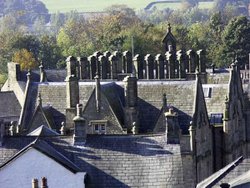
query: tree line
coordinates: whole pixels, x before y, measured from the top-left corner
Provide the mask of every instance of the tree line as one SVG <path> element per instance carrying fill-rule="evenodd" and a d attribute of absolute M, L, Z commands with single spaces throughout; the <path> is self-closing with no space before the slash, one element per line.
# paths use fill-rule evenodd
<path fill-rule="evenodd" d="M 178 43 L 178 49 L 188 50 L 189 49 L 205 49 L 207 56 L 207 67 L 214 63 L 218 67 L 226 67 L 230 65 L 236 56 L 242 65 L 246 64 L 248 60 L 248 53 L 250 53 L 250 23 L 246 15 L 242 15 L 234 1 L 231 4 L 229 0 L 221 11 L 217 5 L 211 10 L 207 10 L 199 9 L 195 3 L 188 4 L 183 0 L 182 8 L 178 10 L 165 9 L 161 10 L 156 9 L 135 11 L 125 5 L 114 5 L 105 9 L 105 13 L 97 14 L 93 16 L 87 16 L 74 11 L 66 14 L 58 13 L 51 15 L 47 21 L 45 17 L 38 16 L 27 23 L 20 20 L 24 14 L 16 15 L 11 13 L 7 13 L 6 8 L 2 10 L 3 15 L 0 19 L 0 74 L 6 73 L 6 63 L 10 61 L 20 62 L 22 69 L 37 68 L 41 61 L 46 69 L 63 68 L 65 65 L 65 58 L 70 55 L 79 56 L 88 56 L 96 51 L 119 51 L 132 50 L 133 45 L 134 54 L 138 53 L 144 55 L 149 53 L 153 55 L 163 52 L 162 41 L 167 29 L 167 23 L 171 23 L 172 31 L 176 38 Z M 29 0 L 29 7 L 34 2 L 39 2 L 34 0 Z M 10 0 L 15 3 L 23 1 L 17 0 Z M 42 6 L 45 12 L 47 11 L 46 7 Z M 6 0 L 0 2 L 11 2 Z"/>

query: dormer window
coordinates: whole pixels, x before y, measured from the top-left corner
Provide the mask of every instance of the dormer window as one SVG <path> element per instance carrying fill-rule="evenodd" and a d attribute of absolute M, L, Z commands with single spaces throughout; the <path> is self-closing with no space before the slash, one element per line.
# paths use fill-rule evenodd
<path fill-rule="evenodd" d="M 222 124 L 223 122 L 223 114 L 221 113 L 212 113 L 210 116 L 210 123 L 211 125 Z"/>
<path fill-rule="evenodd" d="M 204 97 L 207 98 L 211 98 L 211 94 L 212 88 L 210 87 L 204 87 L 203 85 L 203 89 Z"/>
<path fill-rule="evenodd" d="M 103 120 L 105 121 L 99 120 L 93 120 L 95 121 L 91 121 L 90 123 L 93 130 L 93 134 L 106 134 L 106 131 L 107 121 Z"/>

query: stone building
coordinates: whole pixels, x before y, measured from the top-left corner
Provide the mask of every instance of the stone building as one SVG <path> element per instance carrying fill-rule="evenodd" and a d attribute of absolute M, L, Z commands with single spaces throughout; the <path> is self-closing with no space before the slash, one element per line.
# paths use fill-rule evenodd
<path fill-rule="evenodd" d="M 0 178 L 0 184 L 10 184 L 10 179 L 2 178 L 8 169 L 8 164 L 15 164 L 23 152 L 39 141 L 42 151 L 48 146 L 61 156 L 59 163 L 67 168 L 69 162 L 81 172 L 85 187 L 187 187 L 195 187 L 198 183 L 241 156 L 248 157 L 248 149 L 249 131 L 246 127 L 249 123 L 248 97 L 243 91 L 237 62 L 231 66 L 227 83 L 213 83 L 214 75 L 207 73 L 205 64 L 206 60 L 204 50 L 194 51 L 176 51 L 176 41 L 169 27 L 163 42 L 167 54 L 154 56 L 149 54 L 144 57 L 138 54 L 133 57 L 129 50 L 123 53 L 117 52 L 97 52 L 88 57 L 75 58 L 71 56 L 66 59 L 66 70 L 45 70 L 41 64 L 38 70 L 25 72 L 20 70 L 19 63 L 8 63 L 8 79 L 2 88 L 0 96 L 13 97 L 7 108 L 13 109 L 14 116 L 10 113 L 1 117 Z M 49 173 L 45 172 L 42 176 L 48 178 L 48 183 L 52 181 Z M 0 103 L 0 109 L 4 109 L 6 103 Z M 51 158 L 58 162 L 57 156 Z"/>

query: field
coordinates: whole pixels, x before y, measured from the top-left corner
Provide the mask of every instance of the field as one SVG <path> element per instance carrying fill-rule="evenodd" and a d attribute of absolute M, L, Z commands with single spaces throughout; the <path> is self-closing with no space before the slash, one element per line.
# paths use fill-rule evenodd
<path fill-rule="evenodd" d="M 79 12 L 99 12 L 104 10 L 105 8 L 115 4 L 125 4 L 131 8 L 135 9 L 133 10 L 138 10 L 143 9 L 150 3 L 156 0 L 136 0 L 138 1 L 132 0 L 41 0 L 46 6 L 48 9 L 50 13 L 60 12 L 62 13 L 66 12 L 70 12 L 71 10 L 75 10 Z M 159 9 L 168 8 L 177 9 L 180 7 L 180 3 L 160 3 L 155 6 Z M 214 2 L 203 2 L 199 4 L 200 9 L 201 8 L 211 8 L 213 3 Z"/>

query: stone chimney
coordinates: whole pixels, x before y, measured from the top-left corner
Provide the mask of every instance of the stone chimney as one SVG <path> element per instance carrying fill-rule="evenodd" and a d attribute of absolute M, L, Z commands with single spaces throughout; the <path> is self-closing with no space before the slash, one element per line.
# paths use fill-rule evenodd
<path fill-rule="evenodd" d="M 32 179 L 32 188 L 39 188 L 38 183 L 38 179 Z"/>
<path fill-rule="evenodd" d="M 74 108 L 79 101 L 79 91 L 78 78 L 72 75 L 71 76 L 67 76 L 65 82 L 66 80 L 66 100 L 67 108 Z"/>
<path fill-rule="evenodd" d="M 167 143 L 172 144 L 179 144 L 180 142 L 180 129 L 178 121 L 178 114 L 176 111 L 175 113 L 173 108 L 169 108 L 169 110 L 165 113 L 166 123 L 166 137 Z"/>
<path fill-rule="evenodd" d="M 40 82 L 46 82 L 47 81 L 45 69 L 44 71 L 44 68 L 42 61 L 39 67 L 40 71 Z"/>
<path fill-rule="evenodd" d="M 21 73 L 20 68 L 20 64 L 12 62 L 9 62 L 7 66 L 8 66 L 8 77 L 9 81 L 19 81 L 20 79 Z"/>
<path fill-rule="evenodd" d="M 66 60 L 67 73 L 67 77 L 70 76 L 76 77 L 78 76 L 77 69 L 78 65 L 77 67 L 77 59 L 73 56 L 69 56 Z"/>
<path fill-rule="evenodd" d="M 41 188 L 48 188 L 47 182 L 47 178 L 45 177 L 43 177 L 42 180 L 41 184 Z"/>
<path fill-rule="evenodd" d="M 137 126 L 136 128 L 138 131 L 138 126 L 139 124 L 138 119 L 137 102 L 138 98 L 137 89 L 137 79 L 136 77 L 132 77 L 129 76 L 125 77 L 123 81 L 124 81 L 125 102 L 125 124 L 129 133 L 131 133 L 134 124 L 135 125 Z"/>
<path fill-rule="evenodd" d="M 74 145 L 83 145 L 86 141 L 86 134 L 87 136 L 86 129 L 86 122 L 84 118 L 82 116 L 82 106 L 81 104 L 77 104 L 77 115 L 73 118 L 74 124 Z"/>
<path fill-rule="evenodd" d="M 73 122 L 72 120 L 75 115 L 76 111 L 76 106 L 79 102 L 79 90 L 78 77 L 75 75 L 79 75 L 78 74 L 76 70 L 76 58 L 75 58 L 72 56 L 71 56 L 67 58 L 67 76 L 65 80 L 66 84 L 66 127 L 72 129 L 73 127 Z"/>

